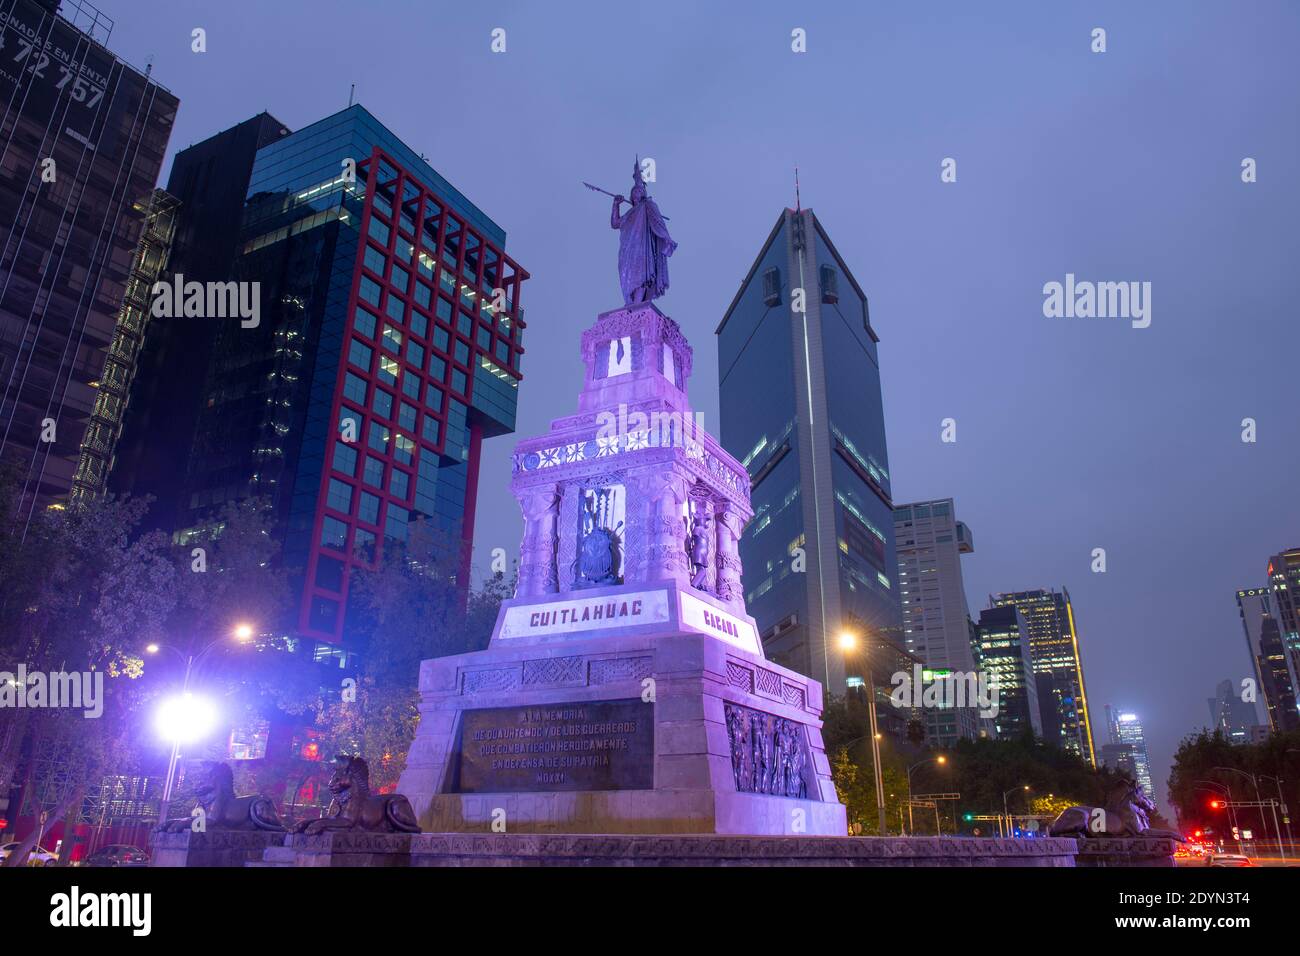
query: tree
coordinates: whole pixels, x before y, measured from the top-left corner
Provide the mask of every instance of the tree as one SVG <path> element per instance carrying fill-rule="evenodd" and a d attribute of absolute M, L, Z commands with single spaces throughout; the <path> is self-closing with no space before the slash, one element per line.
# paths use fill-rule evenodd
<path fill-rule="evenodd" d="M 17 533 L 15 484 L 0 477 L 0 670 L 15 674 L 24 669 L 32 682 L 70 673 L 85 691 L 103 681 L 102 713 L 92 717 L 82 708 L 48 706 L 4 709 L 4 723 L 0 730 L 0 793 L 9 790 L 25 740 L 32 760 L 47 747 L 76 772 L 55 806 L 5 864 L 21 866 L 46 829 L 78 803 L 84 790 L 124 757 L 136 728 L 131 724 L 139 704 L 140 659 L 137 641 L 158 635 L 173 606 L 172 575 L 165 535 L 149 534 L 132 538 L 148 501 L 107 497 L 48 508 L 35 514 L 24 536 Z"/>
<path fill-rule="evenodd" d="M 289 602 L 286 573 L 278 567 L 267 502 L 249 501 L 227 507 L 212 528 L 182 548 L 174 546 L 163 532 L 137 533 L 150 500 L 105 496 L 57 505 L 36 514 L 24 539 L 16 536 L 11 520 L 0 520 L 0 670 L 15 672 L 20 663 L 30 672 L 102 673 L 105 687 L 102 715 L 93 719 L 53 708 L 6 710 L 0 733 L 0 789 L 8 789 L 25 743 L 30 762 L 53 750 L 70 784 L 44 819 L 49 825 L 81 803 L 81 794 L 98 790 L 105 774 L 125 772 L 147 762 L 152 753 L 140 725 L 148 723 L 148 709 L 168 683 L 138 679 L 146 672 L 146 646 L 166 645 L 184 657 L 195 655 L 214 641 L 237 647 L 230 636 L 236 622 L 249 621 L 257 634 L 275 633 Z M 283 662 L 245 656 L 236 674 L 218 644 L 194 674 L 228 699 L 252 692 L 300 700 L 303 691 Z M 180 673 L 176 656 L 149 657 L 148 672 Z M 10 516 L 14 500 L 0 481 L 0 504 Z M 44 825 L 31 835 L 33 845 L 43 834 Z"/>
<path fill-rule="evenodd" d="M 1209 801 L 1227 797 L 1241 801 L 1256 801 L 1254 783 L 1242 774 L 1253 775 L 1259 784 L 1261 800 L 1275 799 L 1293 808 L 1300 800 L 1300 730 L 1271 734 L 1267 740 L 1257 744 L 1233 744 L 1218 730 L 1203 729 L 1182 741 L 1175 755 L 1168 782 L 1169 801 L 1175 808 L 1180 826 L 1185 830 L 1199 828 L 1221 833 L 1228 830 L 1231 818 L 1225 810 L 1212 808 Z M 1264 834 L 1274 834 L 1273 814 L 1269 808 L 1239 808 L 1233 813 L 1239 826 Z M 1279 807 L 1278 820 L 1281 826 L 1282 813 Z"/>
<path fill-rule="evenodd" d="M 514 594 L 514 580 L 498 573 L 473 590 L 462 587 L 456 575 L 462 564 L 463 541 L 422 518 L 409 525 L 405 543 L 388 541 L 373 569 L 360 571 L 354 580 L 352 594 L 356 635 L 363 643 L 362 663 L 351 684 L 336 694 L 321 698 L 316 724 L 324 731 L 327 752 L 359 753 L 368 758 L 373 788 L 391 791 L 400 776 L 418 721 L 418 678 L 421 660 L 486 648 L 502 600 Z"/>

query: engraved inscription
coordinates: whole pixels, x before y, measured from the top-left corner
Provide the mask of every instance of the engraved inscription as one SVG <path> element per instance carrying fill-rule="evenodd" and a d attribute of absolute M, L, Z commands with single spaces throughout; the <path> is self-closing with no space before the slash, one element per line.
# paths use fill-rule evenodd
<path fill-rule="evenodd" d="M 458 746 L 458 764 L 451 792 L 471 793 L 638 789 L 652 789 L 654 747 L 653 704 L 635 700 L 616 700 L 468 710 L 464 712 Z"/>

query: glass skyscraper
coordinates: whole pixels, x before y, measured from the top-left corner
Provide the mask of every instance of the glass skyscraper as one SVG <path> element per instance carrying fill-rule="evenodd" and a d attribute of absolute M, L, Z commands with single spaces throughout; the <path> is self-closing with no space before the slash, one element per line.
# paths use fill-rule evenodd
<path fill-rule="evenodd" d="M 1106 709 L 1112 743 L 1130 745 L 1132 749 L 1132 757 L 1137 780 L 1149 797 L 1155 798 L 1148 754 L 1142 725 L 1137 715 L 1131 712 L 1122 712 L 1108 705 Z"/>
<path fill-rule="evenodd" d="M 975 652 L 969 629 L 969 612 L 964 588 L 960 556 L 974 552 L 972 533 L 956 516 L 952 498 L 899 505 L 894 514 L 905 649 L 922 661 L 936 678 L 949 674 L 968 675 L 976 672 Z M 931 707 L 923 708 L 928 740 L 947 746 L 959 739 L 975 739 L 979 734 L 979 716 L 975 707 Z"/>
<path fill-rule="evenodd" d="M 506 233 L 359 104 L 276 140 L 257 151 L 247 192 L 234 279 L 259 283 L 262 314 L 255 328 L 226 320 L 217 335 L 189 466 L 185 506 L 190 527 L 202 527 L 223 503 L 254 495 L 269 496 L 285 529 L 285 562 L 303 571 L 298 633 L 326 644 L 342 641 L 351 567 L 374 564 L 384 541 L 403 541 L 410 521 L 424 515 L 466 544 L 463 570 L 468 571 L 468 543 L 472 540 L 480 441 L 514 430 L 523 330 L 520 288 L 529 275 L 504 253 Z"/>
<path fill-rule="evenodd" d="M 1029 733 L 1038 738 L 1043 735 L 1038 687 L 1033 670 L 1030 633 L 1025 619 L 1016 606 L 1006 605 L 982 610 L 977 627 L 980 666 L 998 686 L 998 713 L 992 719 L 998 739 L 1013 739 Z"/>
<path fill-rule="evenodd" d="M 1300 728 L 1300 713 L 1297 709 L 1296 680 L 1293 655 L 1289 652 L 1277 619 L 1274 615 L 1275 599 L 1274 587 L 1284 582 L 1274 582 L 1274 586 L 1238 589 L 1236 596 L 1251 662 L 1267 717 L 1269 728 L 1278 733 Z"/>
<path fill-rule="evenodd" d="M 184 474 L 205 386 L 206 374 L 219 321 L 158 319 L 148 322 L 108 483 L 109 491 L 153 496 L 146 527 L 161 526 L 172 532 L 176 526 L 184 490 L 176 475 Z M 257 150 L 291 132 L 285 125 L 265 112 L 180 151 L 174 156 L 166 189 L 179 205 L 174 212 L 174 232 L 165 271 L 166 282 L 181 275 L 185 282 L 225 282 L 231 279 L 240 239 L 240 219 Z"/>
<path fill-rule="evenodd" d="M 1289 660 L 1289 666 L 1293 674 L 1300 675 L 1300 548 L 1293 548 L 1269 557 L 1267 568 L 1268 585 L 1273 593 L 1273 602 L 1281 635 Z"/>
<path fill-rule="evenodd" d="M 902 649 L 893 512 L 880 385 L 878 338 L 870 323 L 867 298 L 811 209 L 784 209 L 779 216 L 718 328 L 721 443 L 749 470 L 755 514 L 741 539 L 747 606 L 758 622 L 768 657 L 823 682 L 828 694 L 841 694 L 846 686 L 845 663 L 835 638 L 848 629 L 869 643 L 884 641 Z"/>
<path fill-rule="evenodd" d="M 1256 703 L 1242 699 L 1239 685 L 1231 679 L 1225 679 L 1216 685 L 1215 696 L 1206 699 L 1211 717 L 1211 727 L 1221 731 L 1225 738 L 1235 744 L 1247 744 L 1257 742 L 1261 729 L 1256 712 Z"/>
<path fill-rule="evenodd" d="M 1097 762 L 1074 616 L 1068 589 L 1044 589 L 1004 593 L 989 597 L 989 607 L 1015 606 L 1024 617 L 1028 631 L 1030 651 L 1043 713 L 1041 719 L 1044 735 L 1048 742 L 1078 754 L 1094 766 Z"/>

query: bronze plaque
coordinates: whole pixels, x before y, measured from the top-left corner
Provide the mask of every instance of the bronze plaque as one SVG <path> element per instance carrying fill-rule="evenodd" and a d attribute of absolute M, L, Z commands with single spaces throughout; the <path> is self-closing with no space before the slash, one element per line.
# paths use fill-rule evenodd
<path fill-rule="evenodd" d="M 457 765 L 450 792 L 473 793 L 652 789 L 654 748 L 653 704 L 631 699 L 467 710 L 462 713 Z"/>

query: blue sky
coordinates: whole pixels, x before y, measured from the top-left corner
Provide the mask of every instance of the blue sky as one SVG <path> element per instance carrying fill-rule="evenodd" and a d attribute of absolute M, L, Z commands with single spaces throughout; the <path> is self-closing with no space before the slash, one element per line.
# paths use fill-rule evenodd
<path fill-rule="evenodd" d="M 1067 585 L 1074 599 L 1098 744 L 1107 702 L 1143 715 L 1159 793 L 1178 739 L 1209 721 L 1206 700 L 1220 679 L 1249 673 L 1233 591 L 1262 583 L 1267 555 L 1300 543 L 1296 512 L 1297 224 L 1300 7 L 1289 3 L 1044 3 L 699 4 L 339 2 L 308 0 L 147 3 L 99 0 L 116 25 L 110 45 L 181 97 L 173 152 L 266 109 L 294 129 L 345 106 L 350 92 L 508 231 L 508 251 L 534 275 L 521 296 L 529 320 L 518 434 L 531 436 L 573 409 L 582 377 L 577 338 L 598 312 L 621 305 L 607 201 L 581 188 L 583 178 L 626 193 L 633 155 L 654 157 L 659 181 L 651 185 L 679 243 L 663 308 L 679 322 L 697 350 L 691 397 L 716 432 L 717 374 L 713 330 L 782 207 L 793 203 L 792 168 L 799 164 L 804 205 L 815 210 L 868 295 L 878 334 L 895 500 L 953 496 L 978 550 L 962 560 L 975 614 L 991 591 Z M 1084 280 L 1152 282 L 1152 327 L 1138 331 L 1122 320 L 1044 318 L 1042 286 L 1070 272 Z M 476 547 L 516 549 L 522 525 L 507 486 L 512 438 L 485 444 Z M 940 443 L 940 420 L 957 419 L 958 442 Z M 957 183 L 940 183 L 940 160 L 957 159 Z M 1258 183 L 1241 183 L 1242 158 L 1258 160 Z M 808 53 L 791 53 L 790 31 L 806 29 Z M 190 52 L 192 28 L 207 30 L 207 53 Z M 1092 28 L 1107 29 L 1107 52 L 1090 52 Z M 1240 421 L 1257 419 L 1258 442 L 1242 443 Z M 1091 551 L 1106 548 L 1108 572 L 1091 573 Z M 494 27 L 506 29 L 506 53 L 489 51 Z"/>

